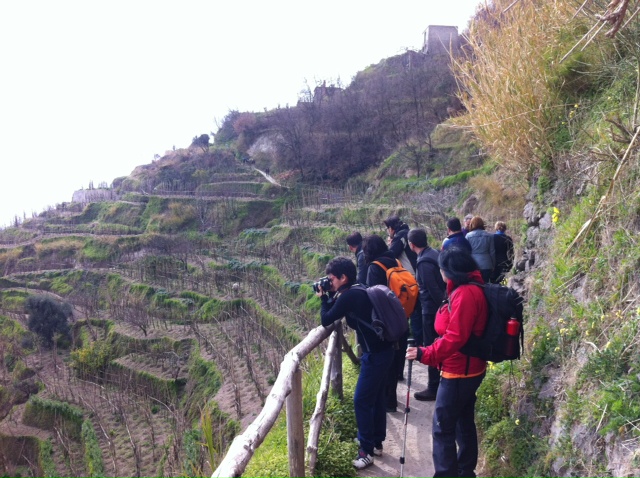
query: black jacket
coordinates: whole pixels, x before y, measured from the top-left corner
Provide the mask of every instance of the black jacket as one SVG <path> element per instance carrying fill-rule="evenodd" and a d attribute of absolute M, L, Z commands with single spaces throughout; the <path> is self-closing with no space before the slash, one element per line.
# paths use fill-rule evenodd
<path fill-rule="evenodd" d="M 505 234 L 496 234 L 494 236 L 494 242 L 496 261 L 496 269 L 503 273 L 509 272 L 513 266 L 514 250 L 514 246 L 512 238 Z"/>
<path fill-rule="evenodd" d="M 400 259 L 403 252 L 404 252 L 409 260 L 414 272 L 416 267 L 417 257 L 416 253 L 410 249 L 408 241 L 409 226 L 403 223 L 395 231 L 389 249 L 393 254 L 395 258 Z"/>
<path fill-rule="evenodd" d="M 326 295 L 322 295 L 321 300 L 321 324 L 326 327 L 346 316 L 347 325 L 356 331 L 358 342 L 361 346 L 364 352 L 372 353 L 379 352 L 391 347 L 393 343 L 383 341 L 378 338 L 373 329 L 361 324 L 361 320 L 371 325 L 372 311 L 372 305 L 368 297 L 366 290 L 358 288 L 347 288 L 338 295 L 336 300 L 331 299 Z"/>
<path fill-rule="evenodd" d="M 367 271 L 368 267 L 365 261 L 364 253 L 360 244 L 355 252 L 356 259 L 357 273 L 357 283 L 366 286 Z"/>
<path fill-rule="evenodd" d="M 366 281 L 368 287 L 375 285 L 388 285 L 387 280 L 386 271 L 378 265 L 373 262 L 378 261 L 388 268 L 397 266 L 397 261 L 392 252 L 388 251 L 376 258 L 372 262 L 368 264 L 367 280 Z"/>
<path fill-rule="evenodd" d="M 439 252 L 430 247 L 426 247 L 417 257 L 416 279 L 418 283 L 420 293 L 419 296 L 423 316 L 435 315 L 443 301 L 446 287 L 441 275 L 438 263 Z"/>

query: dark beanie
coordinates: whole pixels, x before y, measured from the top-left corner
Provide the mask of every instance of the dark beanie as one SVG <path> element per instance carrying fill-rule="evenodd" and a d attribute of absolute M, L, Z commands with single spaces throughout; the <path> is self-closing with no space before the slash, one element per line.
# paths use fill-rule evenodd
<path fill-rule="evenodd" d="M 457 284 L 469 283 L 469 273 L 479 269 L 478 268 L 477 264 L 469 251 L 468 250 L 456 247 L 452 247 L 442 251 L 439 255 L 439 266 L 445 273 L 448 278 Z"/>

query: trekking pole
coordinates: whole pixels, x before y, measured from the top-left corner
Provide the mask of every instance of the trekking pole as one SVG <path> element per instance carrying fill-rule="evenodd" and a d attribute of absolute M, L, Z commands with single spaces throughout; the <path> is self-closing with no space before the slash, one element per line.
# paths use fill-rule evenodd
<path fill-rule="evenodd" d="M 409 360 L 407 378 L 407 389 L 405 410 L 404 421 L 404 435 L 403 442 L 402 451 L 400 459 L 400 478 L 404 477 L 403 476 L 403 471 L 405 460 L 406 439 L 407 435 L 408 413 L 409 415 L 410 409 L 409 403 L 410 397 L 411 380 L 412 372 L 412 368 L 413 360 Z M 415 340 L 411 338 L 407 340 L 407 347 L 415 347 Z"/>

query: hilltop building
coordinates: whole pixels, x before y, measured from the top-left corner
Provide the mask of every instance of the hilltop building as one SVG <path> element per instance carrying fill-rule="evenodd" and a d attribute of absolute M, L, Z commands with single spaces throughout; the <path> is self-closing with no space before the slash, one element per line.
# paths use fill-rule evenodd
<path fill-rule="evenodd" d="M 422 53 L 432 56 L 439 55 L 448 55 L 450 50 L 457 51 L 460 47 L 460 42 L 457 26 L 449 26 L 429 25 L 423 33 L 424 37 L 423 44 Z"/>
<path fill-rule="evenodd" d="M 322 103 L 330 101 L 335 94 L 339 93 L 343 90 L 335 85 L 327 86 L 325 81 L 323 81 L 322 85 L 318 86 L 314 89 L 313 100 L 316 103 Z"/>

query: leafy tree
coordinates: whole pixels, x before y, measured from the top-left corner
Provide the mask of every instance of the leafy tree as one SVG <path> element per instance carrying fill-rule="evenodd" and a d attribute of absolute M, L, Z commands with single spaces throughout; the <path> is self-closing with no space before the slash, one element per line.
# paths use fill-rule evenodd
<path fill-rule="evenodd" d="M 41 336 L 47 346 L 53 345 L 53 339 L 55 334 L 59 334 L 64 337 L 69 337 L 70 335 L 68 320 L 72 317 L 73 313 L 71 305 L 65 302 L 60 302 L 50 297 L 41 295 L 29 296 L 25 304 L 26 310 L 29 316 L 28 325 L 29 330 Z"/>
<path fill-rule="evenodd" d="M 195 136 L 192 140 L 192 146 L 196 146 L 201 147 L 204 152 L 208 151 L 209 147 L 210 137 L 208 134 L 203 134 L 199 136 Z"/>
<path fill-rule="evenodd" d="M 214 140 L 216 144 L 219 144 L 231 141 L 238 138 L 239 133 L 235 129 L 234 124 L 240 115 L 240 112 L 236 110 L 230 110 L 223 120 L 217 124 L 218 130 L 214 136 Z"/>

